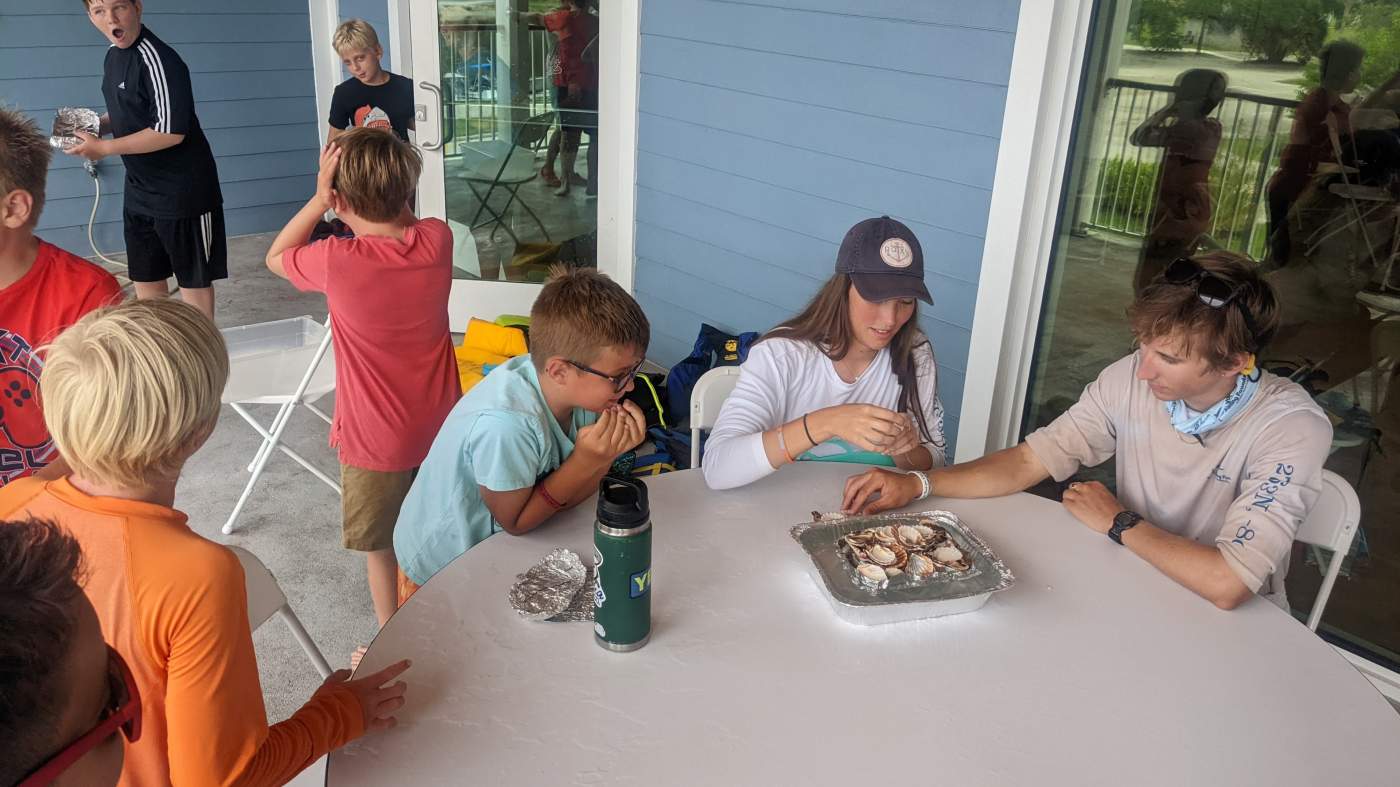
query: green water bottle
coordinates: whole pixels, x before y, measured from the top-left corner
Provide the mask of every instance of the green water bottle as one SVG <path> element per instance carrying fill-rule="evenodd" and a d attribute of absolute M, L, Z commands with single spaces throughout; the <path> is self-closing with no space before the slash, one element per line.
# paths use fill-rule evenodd
<path fill-rule="evenodd" d="M 615 652 L 634 651 L 646 644 L 650 636 L 651 572 L 651 526 L 646 485 L 639 479 L 609 476 L 600 481 L 595 529 L 595 627 L 595 639 L 600 646 Z"/>

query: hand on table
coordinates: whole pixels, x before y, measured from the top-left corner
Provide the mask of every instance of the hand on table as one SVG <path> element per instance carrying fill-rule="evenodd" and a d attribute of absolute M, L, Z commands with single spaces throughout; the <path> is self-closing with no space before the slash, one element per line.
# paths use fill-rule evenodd
<path fill-rule="evenodd" d="M 823 409 L 814 414 L 815 419 L 809 418 L 809 431 L 811 426 L 810 420 L 817 420 L 819 427 L 818 431 L 825 431 L 866 451 L 883 452 L 897 444 L 897 440 L 908 425 L 908 421 L 905 416 L 885 408 L 866 404 L 850 404 Z"/>
<path fill-rule="evenodd" d="M 319 694 L 331 686 L 344 685 L 356 696 L 364 715 L 364 727 L 367 733 L 391 728 L 397 725 L 396 712 L 405 705 L 406 682 L 400 681 L 384 686 L 409 668 L 412 663 L 408 660 L 402 660 L 366 677 L 349 680 L 350 670 L 340 669 L 328 677 L 316 693 Z"/>
<path fill-rule="evenodd" d="M 873 467 L 863 473 L 849 478 L 846 483 L 841 510 L 848 514 L 873 514 L 903 506 L 914 500 L 922 492 L 922 485 L 915 475 L 891 471 L 877 467 Z"/>
<path fill-rule="evenodd" d="M 109 155 L 108 148 L 109 142 L 89 133 L 82 131 L 75 131 L 74 136 L 80 140 L 78 144 L 68 148 L 63 152 L 79 156 L 89 161 L 98 161 Z"/>
<path fill-rule="evenodd" d="M 1065 508 L 1080 521 L 1099 533 L 1107 534 L 1112 526 L 1114 517 L 1126 509 L 1108 489 L 1104 484 L 1096 481 L 1071 483 L 1064 493 L 1062 498 Z"/>

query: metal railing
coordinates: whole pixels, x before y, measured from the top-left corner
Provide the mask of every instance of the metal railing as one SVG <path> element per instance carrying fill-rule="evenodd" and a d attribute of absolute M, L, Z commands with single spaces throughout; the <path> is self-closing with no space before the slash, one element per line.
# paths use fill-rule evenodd
<path fill-rule="evenodd" d="M 508 135 L 507 125 L 499 122 L 498 90 L 509 77 L 509 64 L 498 59 L 497 42 L 498 28 L 494 25 L 473 24 L 449 25 L 440 27 L 440 65 L 444 98 L 444 122 L 452 127 L 445 143 L 445 155 L 459 155 L 461 143 L 494 140 Z M 527 93 L 524 101 L 512 101 L 510 105 L 524 109 L 532 116 L 554 109 L 554 91 L 549 66 L 553 43 L 553 36 L 541 27 L 531 27 L 528 32 Z"/>
<path fill-rule="evenodd" d="M 1222 138 L 1210 171 L 1209 184 L 1212 200 L 1211 239 L 1220 247 L 1258 257 L 1263 248 L 1268 206 L 1263 193 L 1269 176 L 1277 166 L 1276 158 L 1288 135 L 1297 101 L 1227 90 L 1224 100 L 1211 115 L 1222 124 Z M 1133 145 L 1129 139 L 1134 129 L 1173 100 L 1174 86 L 1110 78 L 1101 105 L 1109 110 L 1097 113 L 1087 184 L 1088 198 L 1080 204 L 1085 226 L 1140 237 L 1146 234 L 1159 187 L 1162 148 Z"/>

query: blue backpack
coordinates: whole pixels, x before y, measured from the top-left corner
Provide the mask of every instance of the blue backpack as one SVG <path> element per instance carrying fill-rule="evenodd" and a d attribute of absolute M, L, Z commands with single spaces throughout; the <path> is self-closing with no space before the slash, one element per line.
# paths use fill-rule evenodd
<path fill-rule="evenodd" d="M 688 425 L 690 398 L 695 384 L 704 373 L 718 366 L 738 366 L 746 359 L 749 349 L 759 338 L 758 332 L 747 332 L 736 335 L 727 333 L 708 324 L 703 324 L 690 355 L 673 366 L 666 378 L 665 387 L 667 402 L 666 406 L 672 427 L 681 428 L 682 423 Z"/>

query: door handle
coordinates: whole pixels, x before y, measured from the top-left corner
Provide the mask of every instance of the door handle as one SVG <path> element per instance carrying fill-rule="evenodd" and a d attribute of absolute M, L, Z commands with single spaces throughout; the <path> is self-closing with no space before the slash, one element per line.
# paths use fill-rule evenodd
<path fill-rule="evenodd" d="M 438 119 L 439 127 L 439 138 L 435 143 L 419 142 L 420 147 L 426 150 L 439 150 L 443 145 L 443 137 L 441 115 L 442 117 L 442 95 L 440 89 L 435 84 L 425 81 L 419 82 L 419 87 L 433 94 L 436 100 L 436 110 L 434 116 Z"/>

